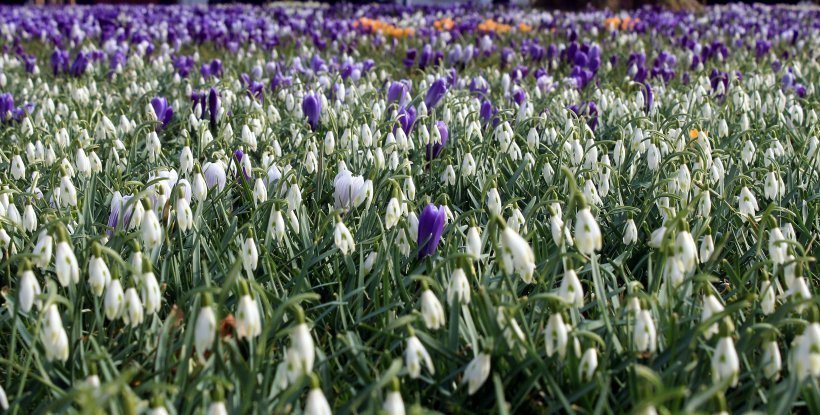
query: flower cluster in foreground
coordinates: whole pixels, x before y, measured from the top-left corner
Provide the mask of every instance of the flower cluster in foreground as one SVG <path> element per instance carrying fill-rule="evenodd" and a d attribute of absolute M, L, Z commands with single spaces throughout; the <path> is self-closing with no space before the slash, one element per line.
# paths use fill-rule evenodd
<path fill-rule="evenodd" d="M 269 7 L 176 7 L 0 8 L 0 259 L 3 303 L 0 312 L 0 408 L 19 412 L 138 413 L 277 413 L 568 412 L 690 413 L 820 411 L 820 310 L 816 261 L 820 253 L 819 9 L 808 7 L 731 6 L 707 8 L 698 14 L 646 8 L 629 12 L 590 11 L 579 13 L 451 7 L 277 5 Z"/>

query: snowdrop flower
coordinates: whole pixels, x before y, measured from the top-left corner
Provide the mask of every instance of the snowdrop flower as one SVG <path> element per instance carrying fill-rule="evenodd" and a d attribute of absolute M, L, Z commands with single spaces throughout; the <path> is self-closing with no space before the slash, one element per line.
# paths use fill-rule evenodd
<path fill-rule="evenodd" d="M 55 271 L 59 282 L 63 287 L 67 287 L 70 284 L 79 282 L 79 269 L 77 260 L 73 250 L 67 241 L 63 240 L 59 242 L 58 241 L 55 253 Z M 61 236 L 61 238 L 65 238 L 65 236 Z"/>
<path fill-rule="evenodd" d="M 287 350 L 286 359 L 288 363 L 288 377 L 290 382 L 295 382 L 300 375 L 312 373 L 315 357 L 315 346 L 308 327 L 304 320 L 304 314 L 300 307 L 297 312 L 297 323 L 290 335 L 290 345 Z"/>
<path fill-rule="evenodd" d="M 105 292 L 104 303 L 104 309 L 107 320 L 113 321 L 120 317 L 123 310 L 124 295 L 122 287 L 119 279 L 112 279 Z"/>
<path fill-rule="evenodd" d="M 700 262 L 704 263 L 708 262 L 712 255 L 715 249 L 713 240 L 711 234 L 706 234 L 703 238 L 699 250 L 699 254 Z"/>
<path fill-rule="evenodd" d="M 464 373 L 464 378 L 461 384 L 468 383 L 468 394 L 471 395 L 475 393 L 485 382 L 489 376 L 491 365 L 491 359 L 489 354 L 483 352 L 476 355 L 472 361 L 467 366 Z"/>
<path fill-rule="evenodd" d="M 56 304 L 49 304 L 44 311 L 45 314 L 40 332 L 40 339 L 46 351 L 46 359 L 49 361 L 59 361 L 64 362 L 68 359 L 69 349 L 69 344 L 67 335 L 63 326 L 62 320 Z"/>
<path fill-rule="evenodd" d="M 738 210 L 742 217 L 744 221 L 748 220 L 749 216 L 754 216 L 759 209 L 757 201 L 754 195 L 748 188 L 744 186 L 741 190 L 740 195 L 738 199 Z"/>
<path fill-rule="evenodd" d="M 40 285 L 34 274 L 34 272 L 29 269 L 24 269 L 21 273 L 19 278 L 18 303 L 21 311 L 27 314 L 35 303 L 40 307 L 40 301 L 35 298 L 42 293 Z"/>
<path fill-rule="evenodd" d="M 246 338 L 250 340 L 261 334 L 261 320 L 258 307 L 256 301 L 248 293 L 244 293 L 240 299 L 237 311 L 236 330 L 238 338 L 241 339 Z M 243 284 L 243 291 L 247 291 L 247 286 Z"/>
<path fill-rule="evenodd" d="M 76 189 L 70 178 L 67 174 L 63 174 L 61 180 L 59 189 L 60 191 L 60 195 L 59 199 L 61 204 L 74 207 L 77 205 L 77 194 Z"/>
<path fill-rule="evenodd" d="M 24 213 L 22 219 L 22 226 L 24 230 L 28 233 L 32 233 L 37 229 L 38 223 L 37 216 L 32 205 L 31 204 L 27 204 L 24 210 Z"/>
<path fill-rule="evenodd" d="M 719 338 L 717 346 L 711 360 L 713 382 L 717 383 L 730 378 L 730 385 L 733 387 L 737 385 L 740 369 L 738 356 L 732 338 L 727 336 Z"/>
<path fill-rule="evenodd" d="M 577 308 L 582 308 L 584 304 L 584 291 L 575 271 L 571 269 L 565 270 L 559 290 L 559 295 L 568 303 Z"/>
<path fill-rule="evenodd" d="M 337 221 L 335 228 L 334 235 L 334 242 L 337 248 L 341 251 L 344 256 L 355 251 L 355 242 L 352 235 L 348 229 L 342 221 Z"/>
<path fill-rule="evenodd" d="M 813 297 L 812 296 L 809 287 L 804 277 L 798 277 L 793 279 L 786 294 L 791 301 L 800 302 L 804 301 Z M 806 305 L 805 304 L 801 304 L 794 308 L 799 313 L 805 309 Z"/>
<path fill-rule="evenodd" d="M 3 411 L 7 411 L 9 407 L 8 399 L 6 395 L 6 393 L 2 386 L 0 386 L 0 407 Z"/>
<path fill-rule="evenodd" d="M 499 215 L 502 209 L 501 201 L 500 196 L 497 189 L 494 187 L 488 191 L 486 200 L 486 204 L 488 211 L 491 215 Z"/>
<path fill-rule="evenodd" d="M 122 316 L 124 323 L 133 327 L 140 325 L 144 320 L 144 309 L 143 304 L 135 288 L 130 286 L 125 292 Z"/>
<path fill-rule="evenodd" d="M 468 230 L 467 235 L 466 247 L 466 251 L 470 256 L 476 260 L 480 258 L 482 250 L 482 242 L 480 233 L 479 229 L 475 226 L 471 226 Z"/>
<path fill-rule="evenodd" d="M 545 340 L 547 357 L 551 357 L 557 353 L 562 360 L 565 357 L 568 338 L 569 327 L 564 322 L 561 313 L 553 313 L 549 319 L 545 331 Z"/>
<path fill-rule="evenodd" d="M 179 161 L 179 169 L 180 173 L 185 174 L 189 174 L 192 172 L 194 164 L 192 152 L 189 146 L 186 145 L 182 150 L 180 154 Z"/>
<path fill-rule="evenodd" d="M 649 311 L 647 310 L 640 310 L 637 315 L 635 320 L 635 324 L 633 332 L 633 341 L 636 347 L 639 352 L 645 352 L 654 353 L 657 346 L 657 341 L 655 324 Z"/>
<path fill-rule="evenodd" d="M 770 171 L 770 172 L 766 174 L 764 184 L 764 195 L 767 199 L 771 200 L 775 200 L 780 194 L 780 183 L 781 181 L 778 176 L 774 171 Z"/>
<path fill-rule="evenodd" d="M 776 341 L 766 341 L 763 345 L 763 355 L 761 360 L 762 362 L 764 375 L 769 379 L 776 380 L 780 377 L 780 371 L 782 367 L 782 359 L 779 347 Z"/>
<path fill-rule="evenodd" d="M 591 379 L 597 368 L 598 364 L 598 360 L 597 351 L 594 347 L 589 347 L 584 353 L 579 364 L 579 376 L 582 380 L 587 381 Z"/>
<path fill-rule="evenodd" d="M 684 230 L 677 234 L 675 242 L 675 251 L 677 256 L 683 265 L 684 272 L 689 272 L 694 269 L 695 266 L 698 262 L 698 256 L 697 247 L 691 234 L 688 231 Z"/>
<path fill-rule="evenodd" d="M 10 168 L 10 172 L 12 177 L 16 180 L 21 180 L 25 176 L 26 170 L 25 165 L 20 155 L 18 154 L 13 157 L 11 161 Z"/>
<path fill-rule="evenodd" d="M 371 272 L 378 258 L 378 253 L 375 251 L 369 253 L 365 260 L 363 264 L 363 272 L 366 276 L 367 275 Z"/>
<path fill-rule="evenodd" d="M 201 172 L 196 172 L 192 180 L 192 192 L 194 200 L 201 202 L 207 198 L 208 187 L 204 178 Z"/>
<path fill-rule="evenodd" d="M 787 250 L 788 247 L 787 242 L 780 228 L 774 227 L 769 231 L 768 249 L 770 258 L 773 263 L 781 265 L 786 262 Z"/>
<path fill-rule="evenodd" d="M 149 260 L 146 257 L 143 261 L 143 273 L 141 279 L 142 290 L 141 291 L 141 298 L 145 308 L 145 312 L 150 315 L 158 312 L 161 305 L 161 295 L 158 282 L 152 270 Z"/>
<path fill-rule="evenodd" d="M 399 388 L 398 380 L 394 378 L 391 384 L 391 389 L 387 393 L 382 408 L 386 413 L 388 415 L 405 415 L 405 407 Z"/>
<path fill-rule="evenodd" d="M 768 279 L 764 279 L 761 283 L 760 292 L 760 299 L 761 309 L 765 315 L 769 315 L 773 313 L 775 309 L 776 303 L 776 297 L 774 287 L 772 283 Z"/>
<path fill-rule="evenodd" d="M 636 225 L 633 219 L 629 218 L 627 221 L 623 234 L 623 238 L 622 240 L 624 245 L 629 245 L 634 244 L 637 240 L 638 233 Z"/>
<path fill-rule="evenodd" d="M 405 351 L 405 366 L 407 367 L 408 373 L 411 379 L 416 379 L 420 377 L 421 370 L 424 366 L 431 375 L 435 375 L 435 368 L 431 358 L 425 347 L 423 345 L 413 333 L 411 328 L 411 333 L 407 340 L 407 343 Z"/>
<path fill-rule="evenodd" d="M 799 380 L 802 381 L 809 377 L 816 378 L 820 376 L 820 323 L 814 322 L 805 327 L 802 334 L 795 337 L 792 346 L 792 363 Z"/>
<path fill-rule="evenodd" d="M 532 283 L 535 269 L 535 259 L 533 251 L 528 242 L 510 227 L 506 226 L 502 232 L 501 238 L 502 260 L 505 271 L 509 274 L 514 272 L 519 274 L 523 281 L 528 284 Z"/>
<path fill-rule="evenodd" d="M 421 295 L 420 310 L 426 327 L 431 330 L 436 330 L 445 324 L 445 317 L 443 308 L 437 297 L 435 295 L 429 288 L 425 288 Z"/>
<path fill-rule="evenodd" d="M 453 273 L 450 278 L 447 291 L 447 299 L 448 305 L 452 306 L 457 303 L 465 304 L 469 304 L 471 299 L 470 284 L 463 269 L 458 268 L 453 271 Z"/>
<path fill-rule="evenodd" d="M 226 407 L 224 402 L 220 400 L 221 401 L 215 401 L 210 404 L 206 413 L 206 415 L 228 415 L 229 413 Z"/>
<path fill-rule="evenodd" d="M 475 174 L 477 167 L 476 162 L 471 153 L 466 153 L 463 157 L 461 167 L 461 173 L 463 177 L 471 177 Z"/>
<path fill-rule="evenodd" d="M 387 230 L 391 229 L 398 224 L 399 220 L 401 217 L 401 206 L 397 198 L 393 196 L 388 203 L 385 215 L 385 226 Z"/>
<path fill-rule="evenodd" d="M 216 316 L 213 308 L 210 304 L 210 298 L 205 296 L 204 304 L 199 311 L 195 325 L 194 332 L 194 343 L 197 354 L 201 362 L 205 362 L 205 354 L 212 348 L 216 335 Z"/>
<path fill-rule="evenodd" d="M 751 140 L 747 140 L 744 145 L 741 152 L 741 159 L 747 166 L 754 162 L 755 155 L 756 149 L 754 145 Z"/>
<path fill-rule="evenodd" d="M 582 208 L 577 212 L 574 230 L 574 239 L 579 251 L 586 255 L 592 255 L 595 251 L 599 251 L 602 247 L 602 235 L 599 227 L 589 208 Z"/>
<path fill-rule="evenodd" d="M 99 257 L 99 247 L 94 246 L 98 252 L 97 252 L 90 257 L 88 266 L 89 280 L 89 285 L 93 294 L 98 297 L 102 296 L 105 288 L 111 280 L 110 272 L 103 259 Z"/>
<path fill-rule="evenodd" d="M 252 276 L 258 265 L 258 252 L 256 244 L 253 237 L 253 232 L 250 231 L 241 246 L 241 255 L 243 267 L 248 275 Z"/>
<path fill-rule="evenodd" d="M 141 228 L 141 234 L 143 243 L 147 250 L 151 250 L 160 245 L 162 241 L 162 229 L 158 218 L 153 209 L 146 209 L 142 219 Z"/>
<path fill-rule="evenodd" d="M 193 222 L 193 214 L 191 210 L 190 205 L 188 201 L 184 196 L 180 196 L 177 200 L 176 209 L 176 216 L 180 231 L 185 232 L 192 228 Z"/>
<path fill-rule="evenodd" d="M 309 392 L 303 412 L 304 415 L 332 415 L 332 411 L 330 406 L 321 389 L 319 388 L 318 381 L 313 375 L 311 378 L 311 388 Z"/>

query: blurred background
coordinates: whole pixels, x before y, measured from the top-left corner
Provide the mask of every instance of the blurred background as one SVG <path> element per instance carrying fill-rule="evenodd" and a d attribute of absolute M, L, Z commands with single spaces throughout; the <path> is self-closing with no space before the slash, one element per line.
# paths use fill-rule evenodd
<path fill-rule="evenodd" d="M 473 3 L 483 5 L 504 5 L 533 6 L 541 8 L 569 10 L 576 10 L 588 8 L 608 8 L 612 10 L 640 8 L 645 5 L 658 5 L 677 10 L 695 10 L 705 5 L 732 3 L 738 1 L 726 0 L 475 0 L 469 1 L 455 0 L 348 0 L 345 3 L 396 3 L 408 5 L 440 5 L 460 3 Z M 267 4 L 272 2 L 264 0 L 123 0 L 0 0 L 4 4 L 62 5 L 82 4 L 228 4 L 235 3 L 258 4 Z M 744 3 L 763 3 L 767 4 L 784 3 L 792 4 L 801 3 L 820 3 L 820 0 L 809 1 L 805 0 L 754 0 L 750 1 L 740 1 Z M 337 3 L 337 1 L 329 0 L 318 1 L 324 3 Z"/>

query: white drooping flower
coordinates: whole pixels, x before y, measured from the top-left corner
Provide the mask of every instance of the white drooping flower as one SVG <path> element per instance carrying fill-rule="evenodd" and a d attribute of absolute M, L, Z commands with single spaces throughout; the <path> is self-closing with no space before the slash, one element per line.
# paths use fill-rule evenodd
<path fill-rule="evenodd" d="M 104 302 L 104 310 L 107 319 L 113 321 L 119 318 L 123 310 L 124 296 L 122 286 L 119 279 L 112 279 L 105 291 Z"/>
<path fill-rule="evenodd" d="M 387 393 L 382 408 L 387 415 L 405 415 L 405 408 L 403 400 L 401 394 L 398 390 L 392 390 Z"/>
<path fill-rule="evenodd" d="M 633 219 L 629 218 L 627 222 L 623 232 L 623 237 L 622 241 L 624 245 L 629 245 L 633 244 L 637 241 L 638 233 L 636 225 Z"/>
<path fill-rule="evenodd" d="M 141 281 L 142 288 L 141 291 L 141 298 L 144 305 L 145 311 L 148 315 L 154 314 L 159 311 L 161 304 L 161 295 L 158 282 L 154 274 L 150 268 L 142 274 Z"/>
<path fill-rule="evenodd" d="M 348 229 L 343 222 L 339 221 L 336 224 L 334 232 L 334 242 L 336 247 L 341 251 L 344 256 L 355 251 L 355 242 L 352 235 Z"/>
<path fill-rule="evenodd" d="M 581 308 L 584 306 L 584 291 L 575 271 L 571 269 L 566 269 L 559 290 L 559 295 L 568 303 L 574 307 Z"/>
<path fill-rule="evenodd" d="M 488 212 L 492 215 L 499 215 L 502 209 L 501 201 L 500 196 L 496 188 L 491 188 L 487 194 L 486 200 L 486 204 Z"/>
<path fill-rule="evenodd" d="M 134 287 L 130 287 L 125 291 L 123 309 L 122 317 L 125 324 L 133 326 L 140 325 L 144 319 L 144 311 L 143 303 Z"/>
<path fill-rule="evenodd" d="M 532 283 L 535 269 L 535 259 L 533 251 L 528 242 L 509 226 L 508 226 L 503 229 L 501 241 L 502 257 L 503 266 L 508 274 L 514 272 L 518 274 L 526 284 Z"/>
<path fill-rule="evenodd" d="M 814 322 L 805 327 L 803 333 L 795 337 L 792 344 L 792 352 L 791 363 L 794 367 L 794 371 L 797 375 L 799 380 L 802 381 L 809 377 L 815 378 L 820 377 L 820 323 Z"/>
<path fill-rule="evenodd" d="M 33 263 L 36 267 L 42 270 L 48 267 L 49 263 L 51 262 L 53 249 L 53 237 L 45 230 L 40 232 L 37 242 L 32 252 L 34 256 Z"/>
<path fill-rule="evenodd" d="M 445 317 L 443 307 L 434 293 L 429 289 L 425 289 L 421 295 L 420 310 L 426 327 L 431 330 L 436 330 L 445 324 Z"/>
<path fill-rule="evenodd" d="M 191 228 L 193 224 L 193 214 L 191 210 L 190 205 L 188 201 L 185 197 L 179 197 L 177 201 L 176 211 L 177 223 L 179 226 L 180 231 L 185 232 Z"/>
<path fill-rule="evenodd" d="M 467 234 L 466 249 L 467 253 L 474 259 L 479 259 L 481 255 L 482 249 L 482 242 L 480 232 L 477 226 L 471 226 L 468 230 Z"/>
<path fill-rule="evenodd" d="M 98 297 L 102 296 L 106 286 L 107 286 L 111 279 L 110 272 L 103 259 L 93 254 L 89 260 L 88 268 L 89 278 L 89 285 L 93 294 Z"/>
<path fill-rule="evenodd" d="M 158 218 L 153 209 L 147 209 L 143 216 L 141 226 L 141 234 L 144 246 L 149 250 L 159 246 L 162 241 L 162 229 Z"/>
<path fill-rule="evenodd" d="M 597 351 L 594 347 L 589 347 L 591 348 L 586 349 L 580 361 L 578 369 L 579 371 L 579 377 L 583 380 L 587 381 L 591 379 L 597 368 L 598 364 L 598 360 Z"/>
<path fill-rule="evenodd" d="M 415 379 L 420 377 L 421 370 L 424 366 L 431 375 L 435 374 L 435 368 L 431 358 L 425 347 L 422 344 L 414 334 L 407 338 L 407 343 L 404 355 L 405 355 L 405 366 L 407 367 L 410 378 Z"/>
<path fill-rule="evenodd" d="M 768 250 L 770 259 L 773 263 L 781 265 L 785 263 L 788 253 L 787 249 L 788 247 L 787 242 L 780 228 L 774 227 L 769 231 Z"/>
<path fill-rule="evenodd" d="M 69 349 L 69 344 L 67 335 L 63 326 L 62 320 L 56 304 L 50 304 L 45 308 L 42 326 L 40 330 L 40 340 L 46 352 L 46 359 L 49 361 L 59 361 L 64 362 L 68 359 Z"/>
<path fill-rule="evenodd" d="M 633 340 L 636 347 L 639 352 L 648 352 L 653 353 L 657 347 L 657 337 L 655 324 L 649 311 L 650 310 L 641 310 L 637 313 L 633 334 Z"/>
<path fill-rule="evenodd" d="M 711 234 L 706 234 L 703 238 L 699 250 L 699 256 L 701 263 L 705 263 L 709 261 L 715 249 L 713 240 Z"/>
<path fill-rule="evenodd" d="M 386 210 L 385 217 L 385 226 L 387 230 L 391 229 L 398 224 L 402 212 L 401 207 L 399 200 L 395 196 L 389 200 Z"/>
<path fill-rule="evenodd" d="M 763 368 L 764 375 L 769 379 L 776 380 L 779 378 L 782 365 L 782 359 L 779 347 L 776 341 L 768 341 L 763 344 L 764 352 L 761 361 Z"/>
<path fill-rule="evenodd" d="M 55 253 L 55 271 L 59 282 L 63 287 L 67 287 L 70 284 L 75 284 L 79 282 L 79 269 L 77 260 L 73 250 L 67 241 L 59 241 L 57 245 Z"/>
<path fill-rule="evenodd" d="M 462 268 L 458 268 L 453 271 L 448 284 L 447 295 L 447 301 L 448 305 L 453 306 L 457 302 L 463 305 L 469 304 L 471 300 L 471 296 L 470 285 L 465 272 Z"/>
<path fill-rule="evenodd" d="M 179 168 L 180 173 L 185 174 L 189 174 L 192 172 L 194 163 L 193 158 L 192 152 L 189 146 L 186 145 L 182 150 L 180 154 L 179 163 L 180 167 Z"/>
<path fill-rule="evenodd" d="M 549 319 L 545 331 L 546 354 L 550 357 L 557 353 L 560 358 L 563 359 L 566 353 L 566 349 L 568 342 L 569 327 L 564 323 L 562 315 L 559 313 L 553 313 Z"/>
<path fill-rule="evenodd" d="M 714 314 L 721 313 L 724 309 L 723 305 L 720 302 L 713 294 L 706 294 L 703 298 L 703 306 L 701 314 L 701 322 L 704 322 L 711 318 Z M 716 322 L 709 326 L 704 333 L 704 336 L 708 339 L 712 337 L 713 335 L 718 333 L 718 323 Z"/>
<path fill-rule="evenodd" d="M 589 208 L 582 208 L 577 212 L 574 230 L 574 237 L 575 243 L 579 251 L 586 255 L 592 255 L 595 251 L 599 251 L 602 247 L 602 235 L 599 227 Z"/>
<path fill-rule="evenodd" d="M 321 389 L 316 385 L 311 388 L 311 389 L 308 395 L 303 413 L 305 415 L 332 415 L 332 411 L 328 402 Z"/>
<path fill-rule="evenodd" d="M 776 303 L 776 296 L 774 288 L 772 282 L 767 279 L 761 282 L 760 293 L 760 298 L 761 310 L 765 315 L 769 315 L 773 313 L 775 309 Z"/>
<path fill-rule="evenodd" d="M 261 333 L 261 320 L 258 306 L 256 301 L 248 294 L 243 294 L 239 301 L 239 304 L 237 309 L 236 330 L 238 338 L 241 339 L 246 338 L 250 340 L 260 335 Z"/>
<path fill-rule="evenodd" d="M 737 385 L 740 369 L 738 356 L 733 341 L 731 337 L 726 336 L 719 339 L 715 350 L 711 360 L 712 378 L 714 383 L 716 383 L 729 379 L 732 387 Z"/>
<path fill-rule="evenodd" d="M 748 189 L 750 188 L 744 186 L 741 190 L 738 200 L 738 210 L 742 217 L 744 221 L 748 220 L 749 216 L 753 217 L 759 209 L 757 201 L 753 193 Z"/>
<path fill-rule="evenodd" d="M 253 272 L 257 269 L 258 263 L 258 250 L 254 239 L 252 235 L 248 235 L 242 244 L 241 249 L 241 256 L 243 267 L 248 275 L 253 275 Z"/>
<path fill-rule="evenodd" d="M 472 361 L 467 365 L 462 382 L 468 384 L 468 394 L 471 395 L 475 393 L 485 382 L 489 376 L 491 365 L 491 356 L 483 352 L 476 355 Z"/>
<path fill-rule="evenodd" d="M 211 349 L 216 337 L 216 316 L 213 307 L 207 304 L 200 308 L 195 325 L 194 332 L 194 343 L 197 354 L 199 357 L 200 361 L 205 361 L 205 353 Z"/>
<path fill-rule="evenodd" d="M 675 240 L 675 253 L 677 257 L 681 262 L 683 264 L 684 272 L 688 272 L 692 271 L 698 262 L 698 249 L 690 232 L 684 230 L 678 233 Z"/>
<path fill-rule="evenodd" d="M 32 270 L 28 269 L 21 272 L 20 279 L 19 278 L 18 300 L 21 311 L 28 313 L 36 302 L 39 308 L 40 301 L 35 298 L 42 293 L 40 285 Z"/>
<path fill-rule="evenodd" d="M 310 374 L 313 370 L 315 355 L 315 346 L 308 327 L 305 322 L 300 322 L 294 328 L 290 335 L 290 344 L 287 349 L 286 358 L 288 368 L 287 373 L 289 381 L 294 383 L 302 374 Z"/>

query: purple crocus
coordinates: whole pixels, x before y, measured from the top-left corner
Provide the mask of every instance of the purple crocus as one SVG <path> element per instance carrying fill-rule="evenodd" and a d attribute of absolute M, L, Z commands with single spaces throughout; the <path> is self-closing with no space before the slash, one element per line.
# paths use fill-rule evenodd
<path fill-rule="evenodd" d="M 424 102 L 428 110 L 435 107 L 441 100 L 444 96 L 447 91 L 447 87 L 446 82 L 442 79 L 437 79 L 430 87 L 425 95 Z"/>
<path fill-rule="evenodd" d="M 51 58 L 51 65 L 53 73 L 55 76 L 62 72 L 68 72 L 69 68 L 69 56 L 68 52 L 63 50 L 57 49 L 52 53 Z"/>
<path fill-rule="evenodd" d="M 251 177 L 248 171 L 246 171 L 246 170 L 242 164 L 242 160 L 244 156 L 244 152 L 240 149 L 238 149 L 234 151 L 234 157 L 237 165 L 242 166 L 242 172 L 244 177 L 246 181 L 250 181 Z M 241 182 L 242 175 L 237 179 Z"/>
<path fill-rule="evenodd" d="M 173 108 L 169 104 L 166 98 L 162 97 L 155 97 L 151 100 L 151 104 L 157 119 L 161 124 L 158 129 L 166 128 L 169 123 L 173 117 Z"/>
<path fill-rule="evenodd" d="M 407 96 L 409 92 L 409 88 L 406 82 L 402 81 L 396 81 L 391 84 L 388 90 L 387 97 L 387 103 L 390 104 L 396 102 L 398 106 L 403 106 L 407 100 Z"/>
<path fill-rule="evenodd" d="M 394 133 L 396 130 L 396 128 L 401 128 L 405 133 L 409 135 L 414 125 L 415 119 L 416 121 L 417 112 L 414 106 L 410 106 L 408 107 L 402 107 L 398 110 L 397 117 L 397 124 L 394 128 Z"/>
<path fill-rule="evenodd" d="M 220 105 L 219 94 L 215 88 L 211 88 L 209 92 L 208 99 L 208 107 L 210 124 L 211 128 L 215 128 L 217 121 L 217 117 Z"/>
<path fill-rule="evenodd" d="M 423 210 L 419 218 L 418 229 L 419 259 L 434 254 L 440 242 L 444 228 L 446 216 L 446 212 L 444 206 L 436 206 L 430 202 Z"/>
<path fill-rule="evenodd" d="M 436 121 L 436 128 L 438 129 L 441 139 L 440 143 L 435 143 L 427 144 L 426 149 L 426 156 L 427 162 L 438 157 L 442 151 L 448 140 L 449 136 L 447 125 L 441 121 Z"/>
<path fill-rule="evenodd" d="M 84 74 L 89 64 L 89 60 L 87 54 L 83 52 L 79 52 L 76 57 L 70 68 L 69 73 L 73 76 L 78 77 Z"/>
<path fill-rule="evenodd" d="M 303 98 L 302 105 L 302 112 L 307 118 L 312 130 L 315 131 L 318 125 L 322 110 L 321 105 L 321 101 L 313 94 L 308 94 Z"/>

